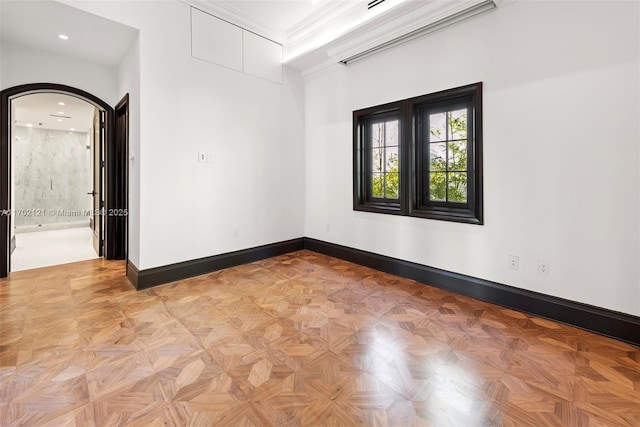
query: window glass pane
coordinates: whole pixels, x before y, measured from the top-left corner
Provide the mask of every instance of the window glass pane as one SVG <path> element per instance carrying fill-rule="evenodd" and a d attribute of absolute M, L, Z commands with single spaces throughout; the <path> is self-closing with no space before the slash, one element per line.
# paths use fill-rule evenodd
<path fill-rule="evenodd" d="M 450 111 L 449 116 L 450 139 L 466 139 L 467 133 L 467 109 L 463 109 L 459 110 Z"/>
<path fill-rule="evenodd" d="M 456 141 L 448 143 L 448 171 L 467 171 L 467 145 L 466 140 L 463 141 Z"/>
<path fill-rule="evenodd" d="M 370 186 L 371 197 L 376 198 L 399 199 L 399 119 L 395 118 L 370 124 L 371 164 L 370 175 L 371 179 Z"/>
<path fill-rule="evenodd" d="M 398 172 L 399 159 L 398 154 L 398 147 L 392 147 L 385 150 L 386 156 L 386 172 Z"/>
<path fill-rule="evenodd" d="M 394 120 L 385 122 L 385 146 L 397 146 L 399 143 L 399 131 L 398 133 L 399 125 L 399 120 Z"/>
<path fill-rule="evenodd" d="M 371 131 L 371 148 L 380 148 L 384 146 L 384 123 L 375 123 L 371 125 L 370 133 Z"/>
<path fill-rule="evenodd" d="M 372 168 L 372 172 L 382 172 L 383 170 L 383 159 L 382 154 L 384 150 L 382 149 L 373 149 L 372 152 L 371 160 L 372 160 L 371 166 Z"/>
<path fill-rule="evenodd" d="M 399 196 L 399 173 L 387 173 L 386 176 L 385 188 L 386 198 L 393 199 L 397 199 Z"/>
<path fill-rule="evenodd" d="M 455 202 L 467 202 L 467 173 L 453 172 L 448 174 L 448 200 Z"/>
<path fill-rule="evenodd" d="M 434 172 L 441 171 L 446 171 L 446 142 L 440 143 L 433 143 L 429 144 L 430 148 L 430 171 Z"/>
<path fill-rule="evenodd" d="M 442 141 L 446 140 L 446 113 L 439 113 L 435 114 L 429 114 L 429 141 Z"/>
<path fill-rule="evenodd" d="M 433 173 L 430 173 L 429 180 L 429 196 L 430 200 L 442 201 L 446 200 L 446 173 L 437 172 Z"/>
<path fill-rule="evenodd" d="M 372 176 L 371 187 L 372 197 L 383 198 L 384 196 L 384 173 L 373 173 Z"/>

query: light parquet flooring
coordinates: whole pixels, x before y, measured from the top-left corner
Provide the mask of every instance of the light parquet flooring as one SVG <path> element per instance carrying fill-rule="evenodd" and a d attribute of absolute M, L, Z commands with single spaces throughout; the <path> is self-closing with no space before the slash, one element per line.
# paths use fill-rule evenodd
<path fill-rule="evenodd" d="M 123 263 L 98 260 L 16 273 L 0 282 L 0 426 L 300 426 L 640 426 L 640 348 L 308 251 L 301 251 L 142 291 L 136 293 L 123 275 Z"/>

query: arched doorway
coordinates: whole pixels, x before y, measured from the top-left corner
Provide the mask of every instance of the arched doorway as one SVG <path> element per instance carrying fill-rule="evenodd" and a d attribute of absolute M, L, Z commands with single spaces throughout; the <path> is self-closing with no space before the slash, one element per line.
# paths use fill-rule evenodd
<path fill-rule="evenodd" d="M 10 240 L 11 210 L 11 109 L 11 100 L 27 95 L 39 93 L 58 93 L 76 97 L 94 105 L 100 114 L 101 139 L 103 146 L 99 151 L 103 155 L 96 159 L 101 181 L 99 188 L 103 189 L 95 206 L 100 208 L 99 218 L 101 225 L 97 243 L 101 253 L 106 259 L 126 259 L 127 237 L 127 189 L 128 183 L 127 168 L 128 146 L 128 99 L 126 95 L 114 110 L 118 112 L 118 121 L 113 108 L 97 97 L 80 89 L 64 85 L 47 83 L 37 83 L 17 86 L 3 90 L 0 94 L 0 271 L 0 277 L 6 277 L 10 270 L 11 244 Z"/>

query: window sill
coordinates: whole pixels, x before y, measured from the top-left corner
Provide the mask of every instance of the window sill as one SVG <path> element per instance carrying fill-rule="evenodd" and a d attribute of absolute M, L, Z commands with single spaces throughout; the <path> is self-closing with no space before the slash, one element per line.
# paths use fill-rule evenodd
<path fill-rule="evenodd" d="M 409 216 L 414 217 L 463 223 L 481 225 L 483 225 L 482 217 L 477 215 L 473 211 L 466 209 L 413 209 L 409 214 Z"/>
<path fill-rule="evenodd" d="M 368 204 L 362 204 L 354 205 L 353 210 L 358 211 L 376 213 L 388 214 L 403 215 L 399 204 L 380 204 L 370 203 Z"/>

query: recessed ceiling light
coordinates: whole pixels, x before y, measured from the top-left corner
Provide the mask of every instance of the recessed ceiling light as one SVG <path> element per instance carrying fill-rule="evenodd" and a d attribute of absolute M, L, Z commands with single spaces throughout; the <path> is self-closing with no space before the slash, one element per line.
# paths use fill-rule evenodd
<path fill-rule="evenodd" d="M 60 115 L 63 115 L 65 113 L 61 111 L 58 111 L 59 116 Z"/>
<path fill-rule="evenodd" d="M 64 120 L 60 119 L 57 119 L 58 122 L 62 122 Z"/>
<path fill-rule="evenodd" d="M 63 102 L 61 101 L 57 103 L 59 104 L 57 105 L 63 106 L 67 105 Z"/>
<path fill-rule="evenodd" d="M 75 128 L 70 128 L 70 131 L 75 131 Z"/>
<path fill-rule="evenodd" d="M 68 40 L 69 38 L 68 36 L 63 34 L 59 34 L 59 36 L 58 37 L 63 40 Z"/>
<path fill-rule="evenodd" d="M 31 127 L 34 125 L 30 123 L 27 123 L 26 125 L 27 127 Z"/>

